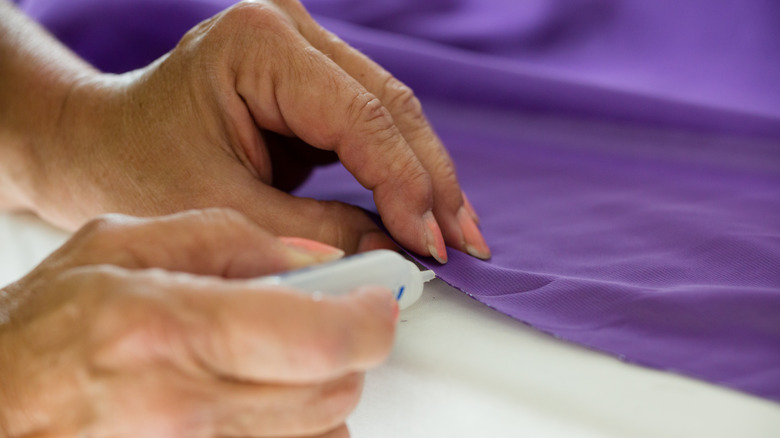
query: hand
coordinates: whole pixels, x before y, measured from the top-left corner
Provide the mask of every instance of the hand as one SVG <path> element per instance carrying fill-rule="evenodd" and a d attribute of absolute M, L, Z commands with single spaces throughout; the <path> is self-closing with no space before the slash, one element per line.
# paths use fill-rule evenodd
<path fill-rule="evenodd" d="M 219 206 L 237 209 L 276 235 L 298 235 L 335 245 L 349 252 L 393 246 L 361 210 L 344 204 L 296 198 L 285 193 L 305 180 L 313 166 L 338 159 L 373 195 L 384 224 L 400 243 L 418 254 L 432 255 L 442 262 L 447 260 L 445 244 L 484 259 L 491 254 L 475 222 L 476 217 L 461 192 L 452 161 L 426 119 L 413 92 L 386 71 L 318 25 L 296 0 L 266 0 L 240 3 L 192 29 L 172 52 L 143 70 L 120 76 L 88 75 L 73 83 L 52 146 L 37 153 L 41 169 L 36 211 L 46 219 L 66 228 L 75 228 L 98 213 L 117 212 L 143 216 L 166 214 L 184 209 Z"/>
<path fill-rule="evenodd" d="M 25 278 L 0 292 L 0 436 L 183 437 L 348 436 L 344 421 L 359 399 L 364 371 L 382 362 L 391 350 L 398 308 L 389 290 L 366 287 L 347 296 L 316 299 L 291 290 L 253 285 L 249 278 L 333 259 L 343 252 L 311 241 L 273 237 L 239 214 L 221 209 L 185 213 L 153 220 L 116 216 L 93 221 Z"/>

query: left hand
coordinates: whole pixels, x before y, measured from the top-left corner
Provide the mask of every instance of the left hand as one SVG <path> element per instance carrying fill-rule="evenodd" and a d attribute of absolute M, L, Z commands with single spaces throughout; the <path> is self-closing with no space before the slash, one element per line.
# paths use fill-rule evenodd
<path fill-rule="evenodd" d="M 484 259 L 491 254 L 475 222 L 476 217 L 463 196 L 452 161 L 423 114 L 420 104 L 410 89 L 373 62 L 318 25 L 297 0 L 262 0 L 241 2 L 190 30 L 172 52 L 144 69 L 117 77 L 94 74 L 74 81 L 55 135 L 36 152 L 41 176 L 34 210 L 53 223 L 72 229 L 91 217 L 109 211 L 150 217 L 191 208 L 218 206 L 236 209 L 277 235 L 296 235 L 321 241 L 352 252 L 393 245 L 360 210 L 346 204 L 297 198 L 284 193 L 302 183 L 314 165 L 338 158 L 363 186 L 373 191 L 379 213 L 388 230 L 403 246 L 419 254 L 447 261 L 445 244 Z"/>

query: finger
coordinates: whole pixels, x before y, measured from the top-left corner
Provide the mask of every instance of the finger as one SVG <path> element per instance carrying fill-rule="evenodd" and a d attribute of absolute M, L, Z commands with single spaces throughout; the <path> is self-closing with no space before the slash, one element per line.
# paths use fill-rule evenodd
<path fill-rule="evenodd" d="M 434 214 L 449 245 L 479 258 L 486 259 L 490 257 L 490 251 L 463 198 L 452 160 L 422 111 L 422 106 L 410 88 L 398 80 L 383 68 L 323 28 L 308 14 L 300 2 L 280 2 L 296 22 L 303 36 L 317 49 L 328 56 L 347 73 L 378 98 L 390 112 L 397 127 L 431 177 L 434 194 Z"/>
<path fill-rule="evenodd" d="M 480 220 L 479 217 L 470 201 L 464 191 L 463 195 L 464 205 L 467 211 L 472 218 L 475 223 L 479 224 Z"/>
<path fill-rule="evenodd" d="M 151 269 L 136 271 L 103 265 L 72 270 L 66 278 L 82 290 L 112 291 L 102 295 L 100 329 L 95 342 L 102 345 L 94 360 L 103 368 L 137 366 L 142 363 L 164 363 L 173 365 L 191 375 L 257 383 L 274 382 L 281 384 L 315 384 L 332 380 L 353 372 L 362 372 L 383 362 L 392 348 L 399 309 L 393 293 L 385 287 L 365 286 L 342 296 L 314 295 L 250 280 L 231 280 Z"/>
<path fill-rule="evenodd" d="M 422 111 L 421 104 L 411 90 L 378 65 L 342 41 L 317 26 L 320 30 L 318 38 L 313 38 L 316 47 L 326 53 L 350 75 L 360 79 L 361 84 L 378 97 L 391 114 L 400 131 L 424 167 L 430 175 L 434 194 L 434 215 L 448 245 L 482 259 L 490 259 L 490 250 L 471 216 L 463 198 L 453 162 L 438 136 L 433 130 Z"/>
<path fill-rule="evenodd" d="M 290 384 L 315 383 L 333 379 L 352 372 L 364 371 L 384 361 L 392 346 L 398 311 L 397 303 L 389 290 L 377 287 L 367 287 L 341 297 L 314 297 L 288 289 L 256 285 L 249 281 L 225 281 L 203 279 L 177 280 L 166 285 L 154 278 L 157 287 L 178 298 L 184 308 L 179 334 L 185 347 L 197 363 L 210 372 L 223 378 L 260 382 L 272 381 Z"/>
<path fill-rule="evenodd" d="M 335 151 L 343 164 L 363 186 L 374 192 L 374 199 L 383 221 L 392 234 L 405 246 L 418 253 L 437 256 L 442 261 L 446 260 L 446 251 L 442 234 L 433 212 L 433 189 L 430 176 L 395 125 L 392 116 L 379 100 L 331 60 L 315 49 L 291 26 L 284 27 L 277 23 L 273 29 L 264 33 L 262 43 L 253 42 L 261 52 L 270 53 L 283 49 L 286 62 L 263 67 L 241 64 L 236 75 L 236 90 L 250 110 L 258 124 L 280 133 L 293 133 L 307 143 L 321 149 Z M 273 88 L 273 105 L 268 103 L 268 95 L 260 91 L 268 88 L 267 82 L 269 77 Z"/>
<path fill-rule="evenodd" d="M 248 278 L 293 269 L 337 259 L 344 255 L 342 250 L 304 239 L 277 238 L 234 210 L 224 209 L 191 210 L 190 211 L 157 218 L 137 218 L 120 215 L 109 215 L 92 221 L 78 232 L 58 253 L 58 257 L 67 255 L 72 267 L 94 264 L 111 264 L 130 269 L 160 268 L 167 270 L 219 276 L 230 278 Z"/>
<path fill-rule="evenodd" d="M 298 436 L 317 436 L 328 433 L 341 426 L 358 403 L 363 385 L 363 373 L 351 373 L 334 380 L 320 384 L 306 385 L 253 384 L 244 382 L 218 381 L 210 385 L 215 434 L 219 436 L 261 436 L 265 437 Z"/>
<path fill-rule="evenodd" d="M 299 236 L 321 242 L 344 250 L 349 254 L 377 249 L 386 249 L 397 250 L 397 246 L 360 208 L 339 202 L 329 201 L 319 201 L 309 198 L 296 197 L 261 183 L 242 172 L 235 172 L 227 185 L 231 187 L 226 197 L 223 193 L 213 202 L 219 202 L 223 205 L 240 210 L 263 228 L 277 235 Z"/>

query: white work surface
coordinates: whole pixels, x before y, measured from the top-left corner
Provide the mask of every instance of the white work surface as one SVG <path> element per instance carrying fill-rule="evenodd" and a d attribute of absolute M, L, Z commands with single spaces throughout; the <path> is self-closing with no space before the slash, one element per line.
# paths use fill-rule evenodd
<path fill-rule="evenodd" d="M 569 344 L 541 333 L 484 306 L 438 280 L 429 284 L 420 302 L 402 312 L 394 352 L 386 364 L 368 374 L 362 402 L 349 421 L 353 438 L 475 437 L 708 437 L 780 437 L 780 405 L 740 393 L 691 379 L 623 363 L 612 357 Z M 66 239 L 66 235 L 50 228 L 30 215 L 0 214 L 0 284 L 4 285 L 20 277 Z"/>

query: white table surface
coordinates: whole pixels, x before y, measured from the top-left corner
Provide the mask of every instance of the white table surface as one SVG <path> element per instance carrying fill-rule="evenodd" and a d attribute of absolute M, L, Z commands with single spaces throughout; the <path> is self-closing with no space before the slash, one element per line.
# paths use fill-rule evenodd
<path fill-rule="evenodd" d="M 362 402 L 349 421 L 353 438 L 406 437 L 709 437 L 780 437 L 780 405 L 692 379 L 623 363 L 612 357 L 570 344 L 541 333 L 484 306 L 436 279 L 428 287 L 418 303 L 402 312 L 395 348 L 389 362 L 368 374 Z M 0 213 L 0 284 L 4 285 L 17 279 L 63 242 L 68 235 L 49 227 L 30 215 Z"/>

